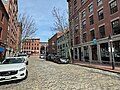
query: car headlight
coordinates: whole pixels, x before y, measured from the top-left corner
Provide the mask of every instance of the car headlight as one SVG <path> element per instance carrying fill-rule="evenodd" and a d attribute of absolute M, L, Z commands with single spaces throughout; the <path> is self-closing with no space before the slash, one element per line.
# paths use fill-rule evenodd
<path fill-rule="evenodd" d="M 24 68 L 22 68 L 18 71 L 24 71 L 25 70 L 25 66 Z"/>

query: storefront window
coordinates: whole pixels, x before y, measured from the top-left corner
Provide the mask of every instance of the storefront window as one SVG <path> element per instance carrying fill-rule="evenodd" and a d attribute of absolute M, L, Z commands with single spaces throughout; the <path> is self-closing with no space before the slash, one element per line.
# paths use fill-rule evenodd
<path fill-rule="evenodd" d="M 78 59 L 77 52 L 77 48 L 75 48 L 75 59 Z"/>
<path fill-rule="evenodd" d="M 109 54 L 108 47 L 108 43 L 104 43 L 100 45 L 101 57 L 102 62 L 105 63 L 109 62 Z"/>
<path fill-rule="evenodd" d="M 113 42 L 114 50 L 114 57 L 116 62 L 120 62 L 120 41 L 115 41 L 117 42 Z"/>
<path fill-rule="evenodd" d="M 89 61 L 89 55 L 88 46 L 85 46 L 84 49 L 84 57 L 85 61 Z"/>

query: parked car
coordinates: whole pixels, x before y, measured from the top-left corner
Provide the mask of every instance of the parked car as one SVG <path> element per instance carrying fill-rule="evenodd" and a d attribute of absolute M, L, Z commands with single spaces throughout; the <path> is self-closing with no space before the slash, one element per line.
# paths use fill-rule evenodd
<path fill-rule="evenodd" d="M 50 60 L 51 58 L 49 53 L 46 57 L 46 60 Z"/>
<path fill-rule="evenodd" d="M 46 56 L 46 60 L 54 61 L 53 60 L 55 59 L 55 55 L 51 54 L 48 54 L 47 58 Z"/>
<path fill-rule="evenodd" d="M 19 54 L 18 57 L 21 57 L 25 59 L 25 63 L 29 64 L 28 63 L 28 55 L 26 54 Z"/>
<path fill-rule="evenodd" d="M 47 57 L 45 55 L 41 54 L 40 57 L 41 59 L 45 59 Z"/>
<path fill-rule="evenodd" d="M 6 59 L 1 62 L 0 67 L 0 82 L 10 81 L 15 80 L 23 79 L 27 78 L 28 72 L 26 66 L 25 62 L 24 64 L 24 59 L 19 57 L 7 57 Z"/>
<path fill-rule="evenodd" d="M 55 60 L 53 61 L 59 64 L 65 64 L 69 63 L 69 59 L 65 57 L 62 57 L 56 56 Z"/>
<path fill-rule="evenodd" d="M 27 55 L 29 57 L 33 54 L 30 52 L 28 52 Z"/>

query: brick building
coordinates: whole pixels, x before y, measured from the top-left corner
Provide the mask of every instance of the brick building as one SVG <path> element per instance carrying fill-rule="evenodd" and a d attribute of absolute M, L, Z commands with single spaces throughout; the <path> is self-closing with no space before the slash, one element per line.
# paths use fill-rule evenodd
<path fill-rule="evenodd" d="M 79 60 L 93 62 L 103 63 L 107 62 L 110 63 L 112 62 L 110 58 L 111 53 L 111 50 L 109 50 L 110 46 L 111 46 L 109 36 L 110 36 L 112 41 L 113 47 L 112 47 L 114 52 L 113 57 L 114 58 L 116 63 L 118 62 L 119 64 L 120 60 L 120 4 L 119 6 L 120 0 L 67 0 L 69 9 L 69 27 L 73 44 L 74 60 Z"/>
<path fill-rule="evenodd" d="M 48 42 L 40 42 L 40 54 L 46 54 L 44 55 L 48 54 Z"/>
<path fill-rule="evenodd" d="M 68 58 L 69 56 L 69 50 L 70 46 L 68 46 L 69 44 L 69 30 L 65 30 L 65 32 L 58 37 L 57 40 L 57 55 Z"/>
<path fill-rule="evenodd" d="M 2 59 L 1 60 L 2 56 L 4 56 L 5 55 L 6 47 L 7 33 L 8 25 L 9 17 L 3 4 L 1 0 L 0 1 L 0 62 Z"/>
<path fill-rule="evenodd" d="M 63 33 L 59 32 L 57 33 L 51 37 L 48 41 L 48 53 L 51 54 L 57 54 L 57 38 Z"/>
<path fill-rule="evenodd" d="M 8 28 L 7 37 L 7 50 L 8 52 L 7 53 L 11 54 L 11 55 L 18 50 L 18 43 L 17 45 L 18 41 L 17 43 L 18 39 L 17 37 L 19 36 L 17 35 L 19 31 L 18 30 L 18 23 L 17 19 L 18 13 L 18 0 L 2 0 L 6 9 L 7 12 L 9 16 Z"/>
<path fill-rule="evenodd" d="M 27 53 L 29 52 L 30 53 L 34 55 L 39 55 L 40 53 L 40 39 L 38 38 L 34 38 L 30 39 L 26 39 L 22 44 L 22 52 Z"/>

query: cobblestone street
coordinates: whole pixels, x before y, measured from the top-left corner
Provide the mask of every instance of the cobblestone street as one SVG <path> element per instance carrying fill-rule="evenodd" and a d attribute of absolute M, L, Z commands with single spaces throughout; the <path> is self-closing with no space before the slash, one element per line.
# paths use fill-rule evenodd
<path fill-rule="evenodd" d="M 41 60 L 37 57 L 34 56 L 29 58 L 28 72 L 28 78 L 25 80 L 24 80 L 17 82 L 3 83 L 5 84 L 0 85 L 0 90 L 120 90 L 120 78 L 115 76 L 108 75 L 100 72 L 95 71 L 97 70 L 90 69 L 83 67 L 75 65 L 67 64 L 58 64 L 51 62 L 43 60 Z"/>

